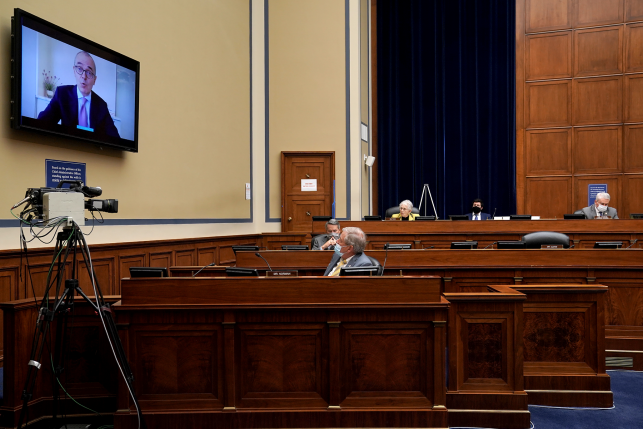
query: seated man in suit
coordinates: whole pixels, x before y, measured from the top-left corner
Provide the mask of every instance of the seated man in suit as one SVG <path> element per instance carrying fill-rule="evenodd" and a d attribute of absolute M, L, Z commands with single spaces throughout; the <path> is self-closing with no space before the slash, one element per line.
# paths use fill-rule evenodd
<path fill-rule="evenodd" d="M 412 213 L 413 205 L 410 200 L 403 200 L 399 205 L 400 213 L 391 215 L 391 219 L 406 221 L 414 221 L 418 214 Z"/>
<path fill-rule="evenodd" d="M 478 198 L 473 200 L 471 212 L 468 214 L 469 220 L 486 220 L 490 219 L 490 215 L 482 212 L 483 207 L 483 203 L 481 199 Z"/>
<path fill-rule="evenodd" d="M 311 250 L 335 250 L 336 241 L 339 237 L 340 231 L 340 226 L 339 222 L 335 219 L 330 219 L 326 224 L 326 234 L 319 235 L 313 238 L 311 244 Z"/>
<path fill-rule="evenodd" d="M 48 106 L 39 114 L 37 119 L 56 125 L 60 120 L 62 125 L 74 127 L 78 126 L 92 129 L 95 133 L 118 138 L 120 137 L 108 109 L 107 103 L 92 90 L 97 78 L 95 62 L 89 53 L 82 51 L 75 56 L 73 71 L 77 85 L 70 85 L 58 86 Z"/>
<path fill-rule="evenodd" d="M 618 217 L 616 209 L 612 207 L 609 207 L 610 199 L 610 195 L 607 193 L 598 193 L 595 198 L 594 204 L 581 210 L 587 219 L 594 219 L 597 217 L 606 217 L 604 218 L 610 217 L 613 219 L 618 219 Z"/>
<path fill-rule="evenodd" d="M 366 235 L 360 228 L 354 227 L 345 227 L 342 231 L 336 245 L 339 246 L 339 253 L 335 252 L 323 276 L 339 276 L 340 270 L 342 266 L 351 267 L 373 266 L 372 262 L 363 252 L 366 245 Z"/>

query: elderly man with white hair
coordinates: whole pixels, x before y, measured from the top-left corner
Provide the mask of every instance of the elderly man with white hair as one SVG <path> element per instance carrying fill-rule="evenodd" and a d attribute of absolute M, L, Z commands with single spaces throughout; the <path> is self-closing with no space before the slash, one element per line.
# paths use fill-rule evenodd
<path fill-rule="evenodd" d="M 409 200 L 403 200 L 399 205 L 400 213 L 391 215 L 391 219 L 406 221 L 414 221 L 418 214 L 412 214 L 413 203 Z"/>
<path fill-rule="evenodd" d="M 614 207 L 609 207 L 610 199 L 610 195 L 607 193 L 598 193 L 595 198 L 595 204 L 585 208 L 580 211 L 586 216 L 587 219 L 603 218 L 607 218 L 618 219 L 617 211 Z"/>
<path fill-rule="evenodd" d="M 339 252 L 335 252 L 323 276 L 338 276 L 342 267 L 356 267 L 373 266 L 373 264 L 367 255 L 363 254 L 366 244 L 366 235 L 360 228 L 354 227 L 345 227 L 342 231 L 335 247 L 339 247 Z"/>

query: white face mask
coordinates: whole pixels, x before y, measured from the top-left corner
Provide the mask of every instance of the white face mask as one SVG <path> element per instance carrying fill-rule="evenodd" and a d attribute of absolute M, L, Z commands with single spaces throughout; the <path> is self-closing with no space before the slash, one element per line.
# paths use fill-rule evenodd
<path fill-rule="evenodd" d="M 603 213 L 607 211 L 608 207 L 609 206 L 605 205 L 599 204 L 597 207 L 597 211 Z"/>

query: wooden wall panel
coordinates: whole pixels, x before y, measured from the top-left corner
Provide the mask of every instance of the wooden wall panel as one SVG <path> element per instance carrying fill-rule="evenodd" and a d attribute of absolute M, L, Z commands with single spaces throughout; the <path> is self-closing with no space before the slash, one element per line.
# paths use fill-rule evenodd
<path fill-rule="evenodd" d="M 607 184 L 607 191 L 611 196 L 610 206 L 616 208 L 620 217 L 623 217 L 622 206 L 622 202 L 620 188 L 622 175 L 606 175 L 602 176 L 580 176 L 574 178 L 574 186 L 575 194 L 574 203 L 574 211 L 588 206 L 588 184 Z"/>
<path fill-rule="evenodd" d="M 144 252 L 140 254 L 123 256 L 119 257 L 119 265 L 118 278 L 130 277 L 129 268 L 132 267 L 141 267 L 148 266 L 146 263 L 146 256 Z"/>
<path fill-rule="evenodd" d="M 643 0 L 625 0 L 625 22 L 632 21 L 636 21 L 643 20 Z"/>
<path fill-rule="evenodd" d="M 572 128 L 565 129 L 529 130 L 526 134 L 526 175 L 572 174 Z"/>
<path fill-rule="evenodd" d="M 98 283 L 103 295 L 115 295 L 120 294 L 120 281 L 116 285 L 114 267 L 116 258 L 110 257 L 108 258 L 92 258 L 92 264 L 95 274 L 95 279 Z M 85 294 L 93 296 L 94 294 L 93 288 L 90 276 L 84 261 L 79 262 L 78 275 L 79 285 Z M 129 272 L 126 276 L 129 277 Z"/>
<path fill-rule="evenodd" d="M 643 175 L 643 59 L 643 12 L 643 0 L 516 0 L 516 187 L 518 212 L 547 217 L 548 206 L 532 204 L 539 198 L 528 195 L 530 191 L 544 191 L 554 185 L 534 181 L 538 178 L 550 178 L 555 183 L 561 175 L 572 175 L 574 182 L 571 208 L 575 210 L 587 204 L 585 188 L 578 196 L 579 184 L 602 183 L 605 174 L 611 175 L 610 183 L 617 187 L 622 184 L 616 178 L 626 174 Z M 561 128 L 571 127 L 571 156 L 564 148 Z M 628 217 L 630 205 L 623 205 L 618 212 L 621 218 Z M 572 88 L 571 98 L 563 89 L 566 84 Z M 570 58 L 572 62 L 572 77 L 567 76 Z M 572 34 L 571 55 L 567 43 Z M 563 168 L 571 162 L 571 171 Z M 611 194 L 620 193 L 616 188 Z M 615 204 L 625 203 L 619 199 Z"/>
<path fill-rule="evenodd" d="M 624 125 L 624 173 L 630 173 L 643 171 L 643 124 L 639 124 L 635 125 Z"/>
<path fill-rule="evenodd" d="M 622 126 L 617 125 L 615 126 L 574 128 L 573 156 L 574 168 L 574 173 L 618 173 L 621 171 L 622 147 Z"/>
<path fill-rule="evenodd" d="M 574 76 L 591 76 L 623 73 L 623 51 L 622 47 L 623 31 L 623 26 L 615 26 L 613 27 L 604 27 L 592 29 L 579 30 L 574 33 L 574 46 L 575 50 L 574 63 Z M 553 59 L 557 63 L 564 63 L 559 59 Z"/>
<path fill-rule="evenodd" d="M 573 96 L 574 110 L 573 121 L 574 125 L 588 125 L 622 123 L 622 76 L 615 76 L 613 77 L 607 77 L 580 79 L 573 81 Z"/>
<path fill-rule="evenodd" d="M 572 88 L 571 81 L 567 80 L 559 81 L 536 82 L 526 84 L 525 99 L 525 124 L 526 128 L 551 127 L 560 127 L 571 126 L 572 114 L 571 102 L 572 92 Z"/>
<path fill-rule="evenodd" d="M 624 212 L 629 214 L 634 213 L 643 213 L 643 175 L 626 175 L 623 176 L 623 187 L 622 196 Z"/>
<path fill-rule="evenodd" d="M 560 218 L 567 213 L 571 213 L 575 210 L 572 206 L 572 177 L 546 177 L 544 178 L 527 178 L 527 193 L 528 197 L 525 209 L 527 213 L 538 213 L 541 217 L 548 218 Z"/>
<path fill-rule="evenodd" d="M 526 80 L 534 80 L 572 77 L 572 31 L 560 32 L 530 35 L 526 37 L 525 70 Z"/>
<path fill-rule="evenodd" d="M 624 0 L 574 0 L 573 25 L 575 28 L 619 23 L 623 22 L 624 12 Z"/>
<path fill-rule="evenodd" d="M 184 250 L 182 251 L 178 251 L 175 253 L 176 265 L 179 266 L 191 266 L 196 265 L 195 254 L 195 250 Z"/>
<path fill-rule="evenodd" d="M 526 16 L 525 20 L 527 33 L 547 31 L 569 28 L 572 26 L 572 9 L 573 5 L 572 0 L 526 0 L 525 12 Z"/>
<path fill-rule="evenodd" d="M 629 24 L 625 26 L 625 72 L 643 72 L 643 50 L 640 48 L 643 44 L 643 23 L 638 23 L 634 24 Z"/>
<path fill-rule="evenodd" d="M 626 75 L 624 82 L 624 118 L 625 122 L 643 122 L 643 74 L 636 74 L 634 75 Z"/>
<path fill-rule="evenodd" d="M 151 267 L 169 267 L 173 265 L 172 260 L 172 253 L 170 250 L 169 252 L 151 253 L 149 258 Z"/>
<path fill-rule="evenodd" d="M 218 262 L 218 247 L 205 247 L 197 249 L 197 265 L 202 266 Z"/>

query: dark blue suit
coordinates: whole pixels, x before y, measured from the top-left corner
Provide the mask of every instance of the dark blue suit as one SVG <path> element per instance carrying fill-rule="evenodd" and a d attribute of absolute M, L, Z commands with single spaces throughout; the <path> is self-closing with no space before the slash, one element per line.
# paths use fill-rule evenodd
<path fill-rule="evenodd" d="M 480 220 L 487 220 L 491 219 L 491 216 L 489 214 L 481 212 L 479 215 L 480 215 Z M 468 213 L 468 216 L 469 220 L 472 220 L 473 215 L 471 214 L 473 213 Z"/>
<path fill-rule="evenodd" d="M 37 119 L 56 124 L 60 121 L 62 125 L 66 126 L 75 127 L 78 125 L 78 99 L 76 85 L 66 85 L 57 87 L 56 91 L 47 108 L 40 113 Z M 89 115 L 89 124 L 96 134 L 106 135 L 117 138 L 120 138 L 118 131 L 108 110 L 107 103 L 100 97 L 96 93 L 92 91 L 91 96 L 91 103 Z"/>

